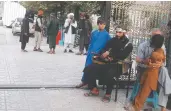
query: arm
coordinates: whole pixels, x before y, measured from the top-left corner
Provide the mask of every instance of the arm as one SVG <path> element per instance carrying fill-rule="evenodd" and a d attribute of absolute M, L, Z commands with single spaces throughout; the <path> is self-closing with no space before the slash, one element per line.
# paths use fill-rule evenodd
<path fill-rule="evenodd" d="M 41 29 L 42 25 L 40 19 L 40 18 L 37 19 L 38 25 Z"/>
<path fill-rule="evenodd" d="M 90 42 L 88 50 L 88 52 L 90 52 L 92 48 L 93 40 L 94 32 L 92 32 L 90 36 Z"/>
<path fill-rule="evenodd" d="M 145 60 L 143 59 L 144 57 L 144 48 L 142 44 L 140 44 L 138 48 L 138 53 L 137 54 L 136 61 L 137 63 L 141 63 Z"/>
<path fill-rule="evenodd" d="M 47 27 L 47 35 L 49 31 L 52 23 L 51 24 L 51 20 Z"/>
<path fill-rule="evenodd" d="M 77 22 L 76 21 L 70 25 L 72 25 L 72 26 L 76 28 L 77 26 Z"/>
<path fill-rule="evenodd" d="M 133 48 L 132 44 L 130 44 L 132 43 L 128 44 L 128 46 L 126 46 L 123 50 L 116 54 L 112 55 L 113 58 L 116 59 L 114 58 L 121 60 L 123 60 L 128 57 L 131 52 L 132 52 Z"/>
<path fill-rule="evenodd" d="M 28 25 L 26 19 L 23 19 L 23 24 L 22 25 L 24 34 L 27 35 L 29 34 L 29 23 Z"/>
<path fill-rule="evenodd" d="M 162 48 L 164 52 L 165 59 L 166 59 L 166 50 L 165 45 L 163 45 Z M 165 61 L 164 59 L 163 66 L 166 66 L 166 60 Z"/>
<path fill-rule="evenodd" d="M 97 42 L 93 44 L 93 48 L 92 52 L 98 53 L 98 55 L 101 50 L 102 52 L 102 50 L 106 45 L 106 44 L 111 38 L 109 34 L 107 33 L 108 34 L 104 35 L 106 37 L 102 37 L 100 40 L 100 42 L 99 40 L 97 44 Z"/>
<path fill-rule="evenodd" d="M 70 19 L 66 19 L 64 25 L 65 28 L 69 26 L 69 21 L 68 20 Z"/>
<path fill-rule="evenodd" d="M 92 25 L 90 21 L 88 21 L 89 29 L 90 32 L 92 32 Z"/>

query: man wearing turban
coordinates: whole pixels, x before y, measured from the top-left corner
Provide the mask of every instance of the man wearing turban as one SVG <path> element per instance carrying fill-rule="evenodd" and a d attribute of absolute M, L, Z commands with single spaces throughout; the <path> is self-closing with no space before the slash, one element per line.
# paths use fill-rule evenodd
<path fill-rule="evenodd" d="M 38 11 L 38 16 L 36 20 L 35 31 L 35 44 L 34 51 L 36 51 L 43 52 L 40 47 L 41 46 L 42 38 L 42 21 L 43 11 L 41 10 Z"/>

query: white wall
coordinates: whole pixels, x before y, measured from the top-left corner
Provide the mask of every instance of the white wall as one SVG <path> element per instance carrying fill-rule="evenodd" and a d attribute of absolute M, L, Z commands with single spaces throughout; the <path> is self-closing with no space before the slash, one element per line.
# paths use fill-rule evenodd
<path fill-rule="evenodd" d="M 4 4 L 4 8 L 3 23 L 4 25 L 9 26 L 11 23 L 11 21 L 16 19 L 17 18 L 23 18 L 25 14 L 26 10 L 25 8 L 18 3 L 9 1 L 6 1 Z"/>

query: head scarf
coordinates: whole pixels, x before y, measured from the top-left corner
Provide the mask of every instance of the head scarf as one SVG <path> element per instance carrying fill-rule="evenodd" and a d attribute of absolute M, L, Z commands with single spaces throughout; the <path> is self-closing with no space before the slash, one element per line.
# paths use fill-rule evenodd
<path fill-rule="evenodd" d="M 73 13 L 69 13 L 67 16 L 67 18 L 75 17 L 74 16 L 74 14 Z"/>

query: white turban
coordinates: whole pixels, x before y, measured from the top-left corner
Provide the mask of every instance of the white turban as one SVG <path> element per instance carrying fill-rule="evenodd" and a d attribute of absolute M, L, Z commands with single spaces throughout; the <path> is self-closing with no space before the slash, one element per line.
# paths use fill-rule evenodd
<path fill-rule="evenodd" d="M 67 18 L 70 18 L 72 15 L 74 18 L 74 13 L 69 13 L 67 16 Z"/>

